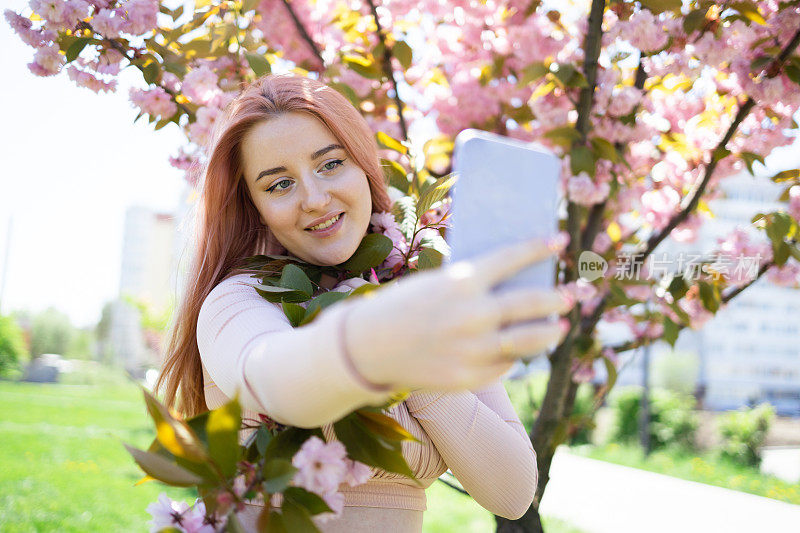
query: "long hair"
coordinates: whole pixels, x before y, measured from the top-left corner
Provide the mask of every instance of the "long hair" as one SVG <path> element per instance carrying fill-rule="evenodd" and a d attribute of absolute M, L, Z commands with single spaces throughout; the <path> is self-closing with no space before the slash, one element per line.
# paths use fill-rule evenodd
<path fill-rule="evenodd" d="M 162 371 L 156 383 L 156 391 L 165 388 L 165 403 L 185 416 L 192 416 L 208 410 L 204 397 L 202 365 L 196 339 L 198 315 L 203 302 L 212 289 L 221 281 L 234 273 L 243 258 L 261 253 L 278 253 L 282 248 L 270 231 L 259 219 L 259 213 L 251 201 L 243 176 L 241 145 L 246 134 L 257 123 L 294 111 L 307 112 L 321 121 L 339 141 L 356 164 L 365 172 L 370 187 L 373 212 L 388 211 L 391 206 L 379 159 L 375 137 L 366 121 L 349 101 L 334 89 L 314 79 L 292 74 L 266 75 L 248 86 L 229 105 L 216 124 L 207 162 L 203 171 L 196 217 L 193 253 L 189 266 L 184 290 L 168 332 L 167 346 Z"/>

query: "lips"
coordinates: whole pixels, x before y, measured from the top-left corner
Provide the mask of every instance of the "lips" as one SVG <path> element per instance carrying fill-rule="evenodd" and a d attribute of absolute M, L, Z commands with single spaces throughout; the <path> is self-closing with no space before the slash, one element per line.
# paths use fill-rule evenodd
<path fill-rule="evenodd" d="M 337 218 L 334 224 L 340 219 L 344 212 L 335 212 L 329 214 L 314 221 L 305 228 L 305 231 L 312 231 L 311 228 L 313 227 L 331 220 L 332 219 Z M 320 231 L 319 229 L 313 231 Z"/>

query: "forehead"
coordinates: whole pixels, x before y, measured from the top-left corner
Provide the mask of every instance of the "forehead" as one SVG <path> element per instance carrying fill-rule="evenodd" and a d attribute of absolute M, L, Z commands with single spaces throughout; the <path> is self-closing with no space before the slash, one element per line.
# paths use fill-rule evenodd
<path fill-rule="evenodd" d="M 321 148 L 338 142 L 336 138 L 319 119 L 307 113 L 301 112 L 290 112 L 255 124 L 246 134 L 242 142 L 242 158 L 246 177 L 252 181 L 261 170 L 282 166 L 289 168 L 292 164 L 310 163 L 309 156 Z"/>

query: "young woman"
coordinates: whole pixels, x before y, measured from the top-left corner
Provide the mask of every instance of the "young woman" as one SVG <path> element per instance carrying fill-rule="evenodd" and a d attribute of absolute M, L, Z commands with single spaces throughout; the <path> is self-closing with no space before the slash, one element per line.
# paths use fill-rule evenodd
<path fill-rule="evenodd" d="M 279 423 L 300 427 L 322 427 L 327 441 L 335 438 L 331 423 L 361 406 L 382 404 L 399 388 L 413 392 L 388 412 L 422 443 L 403 442 L 403 455 L 425 488 L 449 468 L 478 503 L 493 513 L 510 518 L 520 517 L 531 503 L 537 483 L 536 455 L 499 379 L 519 355 L 539 352 L 561 338 L 557 324 L 530 320 L 565 311 L 565 303 L 555 291 L 535 290 L 494 293 L 490 289 L 522 268 L 551 254 L 544 244 L 528 242 L 466 262 L 416 274 L 377 291 L 375 298 L 348 299 L 325 310 L 311 324 L 293 329 L 280 306 L 264 300 L 252 287 L 254 279 L 237 267 L 242 258 L 261 253 L 287 253 L 314 265 L 336 265 L 349 259 L 369 229 L 371 214 L 391 209 L 373 135 L 363 117 L 340 93 L 315 80 L 294 75 L 267 75 L 243 90 L 219 121 L 204 173 L 197 225 L 196 250 L 189 276 L 197 282 L 187 287 L 174 324 L 159 385 L 165 385 L 167 402 L 189 416 L 221 405 L 238 393 L 247 419 L 263 413 Z M 424 490 L 400 475 L 375 470 L 367 483 L 353 488 L 343 484 L 344 509 L 340 517 L 317 524 L 325 532 L 383 531 L 420 533 L 426 503 Z M 337 280 L 323 280 L 325 289 L 346 290 L 368 282 L 354 278 L 334 286 Z M 242 514 L 248 528 L 253 528 L 260 508 L 253 506 Z"/>

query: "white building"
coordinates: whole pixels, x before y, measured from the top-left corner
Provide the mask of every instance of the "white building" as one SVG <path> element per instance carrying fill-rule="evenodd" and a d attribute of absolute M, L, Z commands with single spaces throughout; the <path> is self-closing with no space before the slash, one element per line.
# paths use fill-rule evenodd
<path fill-rule="evenodd" d="M 698 384 L 704 392 L 703 403 L 705 408 L 716 410 L 733 409 L 766 401 L 772 403 L 780 414 L 800 417 L 800 297 L 800 290 L 775 286 L 763 277 L 733 300 L 699 331 L 683 330 L 676 344 L 676 350 L 696 352 L 700 364 Z M 776 200 L 782 189 L 766 178 L 756 178 L 744 173 L 724 180 L 721 185 L 726 197 L 708 202 L 716 218 L 705 221 L 696 242 L 688 244 L 665 243 L 664 249 L 674 253 L 679 250 L 698 253 L 708 253 L 716 248 L 718 237 L 726 235 L 738 226 L 748 228 L 755 213 L 775 211 L 782 206 Z M 641 357 L 637 357 L 620 375 L 620 384 L 641 382 Z M 664 342 L 653 347 L 654 359 L 670 349 Z"/>
<path fill-rule="evenodd" d="M 182 239 L 178 231 L 178 226 L 185 211 L 182 206 L 177 214 L 158 212 L 138 205 L 127 209 L 125 217 L 122 259 L 118 299 L 114 302 L 111 335 L 111 342 L 117 359 L 129 370 L 138 374 L 145 367 L 159 365 L 160 355 L 146 339 L 141 324 L 141 312 L 129 302 L 131 298 L 146 305 L 152 312 L 159 313 L 174 304 L 177 281 L 177 266 L 182 248 Z"/>

